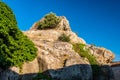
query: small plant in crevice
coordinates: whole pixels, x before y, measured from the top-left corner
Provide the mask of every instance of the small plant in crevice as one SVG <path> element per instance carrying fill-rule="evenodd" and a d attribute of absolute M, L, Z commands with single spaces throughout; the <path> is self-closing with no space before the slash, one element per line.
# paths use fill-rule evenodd
<path fill-rule="evenodd" d="M 68 42 L 70 42 L 70 35 L 67 36 L 64 32 L 63 34 L 61 34 L 58 38 L 59 41 Z"/>
<path fill-rule="evenodd" d="M 87 45 L 83 44 L 78 43 L 74 44 L 73 43 L 73 48 L 75 51 L 76 52 L 81 56 L 81 57 L 86 58 L 88 59 L 91 65 L 93 72 L 93 76 L 98 76 L 100 73 L 101 68 L 100 67 L 95 57 L 94 55 L 93 57 L 92 53 L 91 55 L 89 49 L 86 49 L 85 46 Z"/>

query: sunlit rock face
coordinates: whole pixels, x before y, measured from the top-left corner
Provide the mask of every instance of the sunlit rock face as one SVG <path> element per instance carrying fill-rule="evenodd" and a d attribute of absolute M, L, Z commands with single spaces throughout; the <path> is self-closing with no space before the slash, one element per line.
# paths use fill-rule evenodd
<path fill-rule="evenodd" d="M 49 75 L 54 79 L 52 80 L 63 80 L 67 79 L 71 80 L 76 79 L 76 80 L 79 79 L 88 80 L 92 79 L 92 70 L 90 65 L 89 62 L 81 58 L 72 48 L 72 44 L 68 43 L 69 42 L 64 42 L 58 41 L 58 38 L 60 34 L 65 33 L 70 34 L 77 38 L 80 43 L 85 44 L 85 42 L 81 39 L 76 36 L 73 32 L 68 32 L 56 30 L 44 30 L 38 31 L 40 30 L 34 31 L 31 30 L 24 33 L 34 42 L 34 43 L 38 49 L 38 58 L 37 56 L 39 66 L 39 70 L 46 71 L 48 71 Z M 76 43 L 73 39 L 73 41 L 71 40 L 72 42 Z M 66 76 L 63 75 L 67 74 L 66 75 Z M 45 33 L 47 34 L 44 34 Z M 88 75 L 85 75 L 86 74 Z M 82 77 L 83 76 L 85 77 Z"/>
<path fill-rule="evenodd" d="M 67 31 L 71 31 L 70 25 L 68 20 L 67 20 L 65 16 L 62 16 L 58 17 L 60 20 L 59 24 L 55 27 L 57 28 L 53 28 L 56 30 Z M 35 22 L 32 26 L 30 30 L 38 30 L 38 22 L 40 22 L 44 21 L 44 18 L 43 18 L 37 22 Z"/>
<path fill-rule="evenodd" d="M 110 51 L 104 48 L 92 46 L 87 44 L 83 39 L 79 37 L 73 32 L 72 31 L 70 27 L 69 22 L 66 18 L 61 16 L 62 17 L 59 17 L 61 20 L 59 24 L 54 29 L 38 30 L 38 24 L 36 23 L 34 23 L 31 29 L 27 31 L 23 32 L 30 40 L 34 43 L 38 50 L 37 52 L 37 56 L 33 61 L 29 62 L 25 62 L 21 67 L 21 68 L 16 67 L 12 67 L 7 70 L 4 70 L 0 69 L 0 80 L 31 80 L 40 72 L 42 72 L 46 74 L 52 78 L 54 80 L 93 80 L 93 75 L 92 77 L 93 71 L 91 65 L 88 60 L 82 57 L 77 53 L 73 50 L 73 48 L 72 44 L 78 43 L 85 44 L 87 49 L 89 49 L 90 53 L 91 54 L 96 57 L 97 61 L 100 65 L 109 65 L 112 61 L 114 58 L 114 54 Z M 70 42 L 63 42 L 58 40 L 59 36 L 63 33 L 70 37 Z M 111 70 L 109 66 L 109 69 L 106 69 L 106 67 L 103 67 L 103 74 L 105 74 L 104 76 L 98 78 L 102 79 L 106 79 L 105 75 L 109 75 L 109 71 Z M 45 19 L 43 18 L 39 21 L 43 21 Z M 109 78 L 108 80 L 113 80 Z M 105 73 L 104 71 L 105 68 Z M 98 80 L 97 78 L 96 80 Z"/>
<path fill-rule="evenodd" d="M 99 63 L 99 64 L 104 65 L 110 64 L 113 60 L 115 57 L 115 55 L 109 50 L 102 47 L 98 47 L 91 45 L 87 45 L 87 47 L 90 51 L 91 54 L 94 55 Z"/>

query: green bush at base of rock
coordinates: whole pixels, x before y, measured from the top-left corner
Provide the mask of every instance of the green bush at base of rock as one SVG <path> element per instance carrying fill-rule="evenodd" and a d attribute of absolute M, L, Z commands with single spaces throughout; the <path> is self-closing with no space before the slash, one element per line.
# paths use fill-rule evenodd
<path fill-rule="evenodd" d="M 37 48 L 35 48 L 35 46 L 32 41 L 29 40 L 18 28 L 16 20 L 14 15 L 12 11 L 5 3 L 1 2 L 0 3 L 0 67 L 4 69 L 8 68 L 12 66 L 21 66 L 24 62 L 29 61 L 31 61 L 36 57 L 37 53 L 36 55 Z"/>

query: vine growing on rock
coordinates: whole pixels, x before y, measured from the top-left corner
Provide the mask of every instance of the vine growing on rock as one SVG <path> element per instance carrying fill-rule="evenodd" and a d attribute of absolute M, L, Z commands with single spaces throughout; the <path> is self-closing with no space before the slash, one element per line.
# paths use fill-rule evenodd
<path fill-rule="evenodd" d="M 28 61 L 32 61 L 36 56 L 36 53 L 37 49 L 34 45 L 32 41 L 31 41 L 18 29 L 17 22 L 14 15 L 12 11 L 5 3 L 1 2 L 0 3 L 0 67 L 4 69 L 8 68 L 12 66 L 21 66 L 24 62 Z"/>

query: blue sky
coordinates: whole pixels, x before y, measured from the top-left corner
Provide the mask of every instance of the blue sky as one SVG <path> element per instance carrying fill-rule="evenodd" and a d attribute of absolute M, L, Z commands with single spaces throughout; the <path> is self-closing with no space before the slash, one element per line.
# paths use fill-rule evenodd
<path fill-rule="evenodd" d="M 29 30 L 33 23 L 37 21 L 43 17 L 46 14 L 50 12 L 54 12 L 55 13 L 59 16 L 66 16 L 70 23 L 71 27 L 74 32 L 78 33 L 79 36 L 86 40 L 86 42 L 90 44 L 94 44 L 98 46 L 102 46 L 114 52 L 116 56 L 115 61 L 120 61 L 120 0 L 1 0 L 10 6 L 15 14 L 17 19 L 19 28 L 24 31 Z"/>

